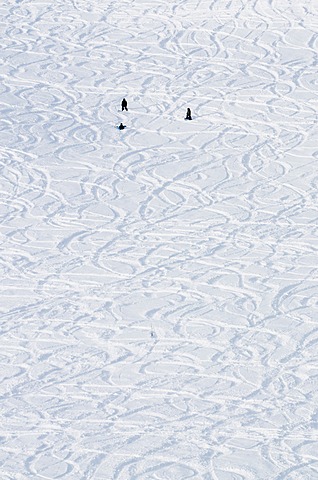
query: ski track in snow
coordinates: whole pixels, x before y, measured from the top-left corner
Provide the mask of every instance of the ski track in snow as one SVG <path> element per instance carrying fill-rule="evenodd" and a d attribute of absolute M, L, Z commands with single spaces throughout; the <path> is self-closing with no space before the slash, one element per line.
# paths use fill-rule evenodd
<path fill-rule="evenodd" d="M 1 248 L 1 402 L 0 463 L 1 479 L 191 480 L 305 480 L 318 478 L 317 435 L 318 418 L 317 221 L 317 77 L 318 13 L 315 0 L 151 0 L 87 0 L 4 0 L 0 6 L 2 47 L 0 56 Z M 183 116 L 190 105 L 195 121 L 185 123 Z M 125 95 L 130 110 L 122 115 L 119 104 Z M 113 127 L 122 120 L 129 127 L 122 133 Z"/>

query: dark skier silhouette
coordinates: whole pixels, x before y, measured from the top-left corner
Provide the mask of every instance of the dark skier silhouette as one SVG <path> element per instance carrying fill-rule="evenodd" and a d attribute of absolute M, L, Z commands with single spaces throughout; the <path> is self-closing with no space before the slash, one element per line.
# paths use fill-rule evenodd
<path fill-rule="evenodd" d="M 184 119 L 191 120 L 192 120 L 191 112 L 190 108 L 187 108 L 186 118 Z"/>
<path fill-rule="evenodd" d="M 128 111 L 127 105 L 127 101 L 124 97 L 121 104 L 122 110 L 123 111 L 125 110 Z"/>
<path fill-rule="evenodd" d="M 122 130 L 126 128 L 126 126 L 121 123 L 120 124 L 118 127 L 119 130 Z"/>

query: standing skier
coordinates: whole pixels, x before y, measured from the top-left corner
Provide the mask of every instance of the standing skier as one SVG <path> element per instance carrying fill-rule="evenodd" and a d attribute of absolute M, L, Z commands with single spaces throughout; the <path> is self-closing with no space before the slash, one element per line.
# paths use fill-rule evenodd
<path fill-rule="evenodd" d="M 125 98 L 124 97 L 121 104 L 122 110 L 123 111 L 125 110 L 128 111 L 127 104 L 127 102 Z"/>
<path fill-rule="evenodd" d="M 188 120 L 192 120 L 191 112 L 190 108 L 187 108 L 186 119 Z"/>

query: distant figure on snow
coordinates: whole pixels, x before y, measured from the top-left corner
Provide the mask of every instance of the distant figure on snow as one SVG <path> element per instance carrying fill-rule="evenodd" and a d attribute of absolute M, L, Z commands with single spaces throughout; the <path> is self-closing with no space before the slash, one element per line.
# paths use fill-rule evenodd
<path fill-rule="evenodd" d="M 122 130 L 126 128 L 126 126 L 124 126 L 121 122 L 120 125 L 118 127 L 119 130 Z"/>
<path fill-rule="evenodd" d="M 184 119 L 188 120 L 192 120 L 191 112 L 190 108 L 187 108 L 186 118 Z"/>
<path fill-rule="evenodd" d="M 121 104 L 122 110 L 123 111 L 125 110 L 128 111 L 127 105 L 127 101 L 124 97 Z"/>

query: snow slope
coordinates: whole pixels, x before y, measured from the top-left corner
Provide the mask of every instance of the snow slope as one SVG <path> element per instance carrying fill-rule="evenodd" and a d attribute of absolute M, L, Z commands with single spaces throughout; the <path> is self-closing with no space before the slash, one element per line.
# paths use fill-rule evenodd
<path fill-rule="evenodd" d="M 0 9 L 2 46 L 0 51 L 1 265 L 0 308 L 1 330 L 1 392 L 0 461 L 1 480 L 52 479 L 83 480 L 269 480 L 318 480 L 318 383 L 317 126 L 318 4 L 314 0 L 2 0 Z M 187 106 L 192 108 L 193 122 L 183 121 Z M 125 95 L 130 111 L 122 113 L 119 105 Z M 115 128 L 121 121 L 128 126 L 122 133 Z"/>

